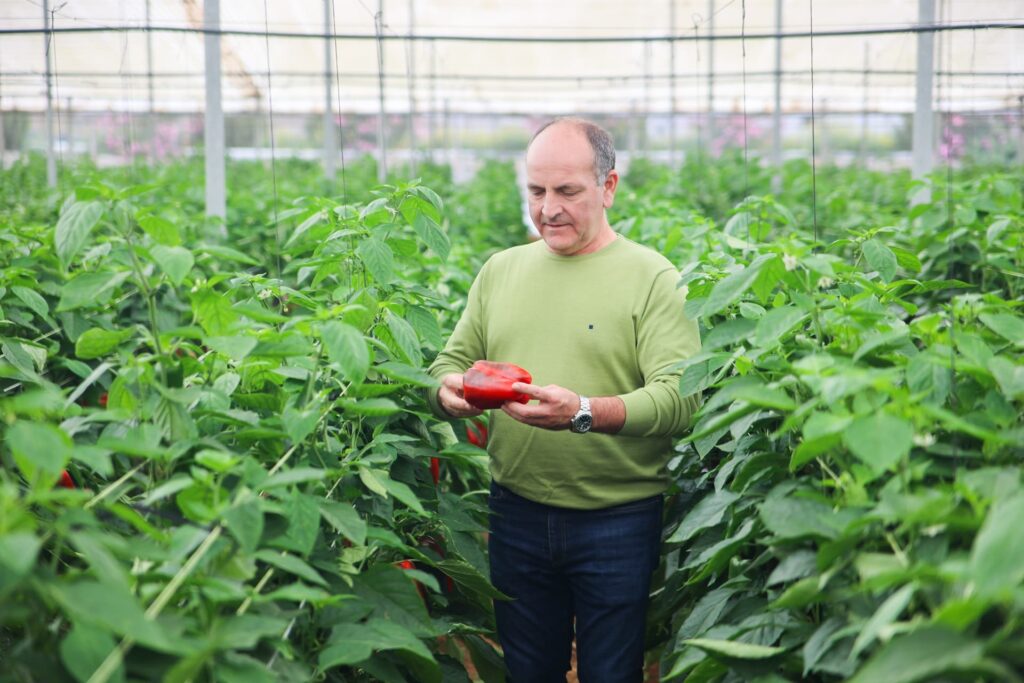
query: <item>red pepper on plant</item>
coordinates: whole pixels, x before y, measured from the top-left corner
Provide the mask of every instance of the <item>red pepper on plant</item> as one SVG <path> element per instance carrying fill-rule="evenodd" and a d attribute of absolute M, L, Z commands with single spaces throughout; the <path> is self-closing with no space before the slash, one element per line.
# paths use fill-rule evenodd
<path fill-rule="evenodd" d="M 439 457 L 431 457 L 430 466 L 432 478 L 436 487 L 438 485 L 440 476 Z"/>
<path fill-rule="evenodd" d="M 66 469 L 62 471 L 58 485 L 64 488 L 71 489 L 77 488 L 76 487 L 73 480 Z"/>
<path fill-rule="evenodd" d="M 472 419 L 466 426 L 466 435 L 469 443 L 480 448 L 486 449 L 488 440 L 488 429 L 485 423 L 477 419 Z"/>
<path fill-rule="evenodd" d="M 402 560 L 396 563 L 396 565 L 403 570 L 411 570 L 416 569 L 415 564 L 410 560 Z M 417 591 L 426 605 L 426 592 L 421 583 L 415 580 L 414 581 Z"/>
<path fill-rule="evenodd" d="M 513 401 L 525 404 L 531 399 L 528 395 L 512 391 L 511 387 L 515 382 L 532 383 L 532 377 L 528 371 L 514 364 L 479 360 L 463 375 L 463 396 L 468 403 L 479 409 L 499 409 L 504 402 Z"/>

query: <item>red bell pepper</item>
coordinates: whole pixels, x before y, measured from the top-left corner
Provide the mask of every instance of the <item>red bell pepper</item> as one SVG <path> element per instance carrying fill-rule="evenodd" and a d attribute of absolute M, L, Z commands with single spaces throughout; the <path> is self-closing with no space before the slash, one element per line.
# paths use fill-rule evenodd
<path fill-rule="evenodd" d="M 70 489 L 76 488 L 74 483 L 70 475 L 66 469 L 62 471 L 58 486 Z"/>
<path fill-rule="evenodd" d="M 520 367 L 510 363 L 504 363 L 481 360 L 474 363 L 463 376 L 463 396 L 468 403 L 479 409 L 499 409 L 504 402 L 513 401 L 525 404 L 531 399 L 528 395 L 513 391 L 511 387 L 514 382 L 531 383 L 532 377 L 529 372 Z"/>

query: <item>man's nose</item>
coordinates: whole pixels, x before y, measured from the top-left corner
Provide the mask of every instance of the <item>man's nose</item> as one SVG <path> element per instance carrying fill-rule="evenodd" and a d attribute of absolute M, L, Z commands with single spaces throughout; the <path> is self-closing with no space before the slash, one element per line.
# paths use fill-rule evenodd
<path fill-rule="evenodd" d="M 557 197 L 549 194 L 545 198 L 541 206 L 541 212 L 543 217 L 552 218 L 558 216 L 562 211 L 561 203 Z"/>

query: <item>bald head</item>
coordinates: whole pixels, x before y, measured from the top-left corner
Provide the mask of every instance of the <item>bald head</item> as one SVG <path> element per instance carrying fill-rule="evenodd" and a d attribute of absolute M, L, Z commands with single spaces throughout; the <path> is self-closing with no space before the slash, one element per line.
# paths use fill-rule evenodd
<path fill-rule="evenodd" d="M 610 171 L 615 168 L 615 153 L 613 139 L 609 132 L 594 123 L 578 117 L 557 117 L 547 122 L 536 131 L 531 139 L 527 149 L 546 131 L 553 127 L 569 127 L 577 131 L 585 138 L 593 151 L 594 159 L 593 166 L 595 178 L 598 184 L 602 184 Z"/>

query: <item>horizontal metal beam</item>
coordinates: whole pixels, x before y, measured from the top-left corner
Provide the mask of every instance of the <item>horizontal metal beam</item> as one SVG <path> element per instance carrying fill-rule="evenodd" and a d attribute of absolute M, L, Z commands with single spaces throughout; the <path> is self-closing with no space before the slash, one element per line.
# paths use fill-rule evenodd
<path fill-rule="evenodd" d="M 382 34 L 378 39 L 386 41 L 431 41 L 517 43 L 596 43 L 703 42 L 707 41 L 758 40 L 868 36 L 874 35 L 911 34 L 1004 29 L 1009 30 L 1024 29 L 1024 22 L 980 22 L 967 24 L 908 25 L 884 28 L 750 33 L 746 34 L 696 34 L 633 36 L 534 36 L 427 34 Z M 0 35 L 58 34 L 62 33 L 151 32 L 286 38 L 300 39 L 374 41 L 379 37 L 373 34 L 319 33 L 230 29 L 191 28 L 170 26 L 91 26 L 87 27 L 37 28 L 0 28 Z"/>

